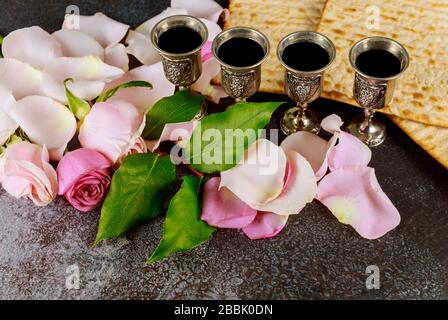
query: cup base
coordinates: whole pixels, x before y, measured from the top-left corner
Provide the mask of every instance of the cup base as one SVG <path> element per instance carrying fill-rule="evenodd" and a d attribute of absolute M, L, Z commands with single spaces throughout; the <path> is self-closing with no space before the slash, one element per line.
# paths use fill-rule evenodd
<path fill-rule="evenodd" d="M 385 124 L 373 117 L 368 127 L 363 131 L 361 131 L 361 126 L 364 121 L 364 116 L 358 116 L 351 122 L 347 129 L 348 132 L 355 136 L 363 142 L 368 146 L 372 148 L 381 145 L 384 141 L 386 137 L 386 129 Z"/>
<path fill-rule="evenodd" d="M 299 131 L 305 131 L 317 134 L 321 128 L 317 117 L 315 113 L 311 110 L 306 110 L 304 116 L 299 116 L 301 111 L 299 107 L 293 107 L 286 111 L 281 121 L 280 127 L 284 134 L 290 135 Z"/>

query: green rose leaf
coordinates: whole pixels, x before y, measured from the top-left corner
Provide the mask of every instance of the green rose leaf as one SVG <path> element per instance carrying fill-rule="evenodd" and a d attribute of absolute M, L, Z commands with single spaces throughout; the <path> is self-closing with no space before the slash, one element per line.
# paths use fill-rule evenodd
<path fill-rule="evenodd" d="M 1 35 L 0 36 L 0 47 L 2 45 L 4 37 Z M 3 58 L 1 50 L 0 51 L 0 58 Z"/>
<path fill-rule="evenodd" d="M 144 87 L 152 89 L 152 85 L 148 82 L 144 81 L 129 81 L 131 82 L 124 83 L 107 91 L 103 93 L 97 98 L 96 102 L 105 102 L 113 96 L 114 96 L 119 89 L 122 89 L 136 87 Z"/>
<path fill-rule="evenodd" d="M 232 168 L 238 163 L 247 147 L 259 138 L 261 131 L 269 122 L 273 113 L 283 102 L 267 102 L 263 103 L 245 102 L 241 102 L 234 105 L 224 112 L 209 115 L 204 118 L 201 123 L 195 130 L 189 141 L 185 151 L 188 159 L 193 168 L 200 172 L 207 173 L 221 172 Z"/>
<path fill-rule="evenodd" d="M 201 209 L 199 194 L 201 187 L 202 178 L 189 176 L 184 176 L 181 188 L 171 201 L 166 215 L 166 219 L 164 223 L 164 228 L 163 237 L 159 245 L 146 263 L 153 263 L 162 260 L 177 252 L 181 252 L 188 251 L 196 247 L 209 240 L 215 229 L 209 226 L 200 219 Z"/>
<path fill-rule="evenodd" d="M 178 123 L 192 120 L 196 114 L 200 111 L 205 99 L 203 96 L 189 91 L 180 91 L 172 96 L 161 99 L 149 110 L 146 116 L 146 125 L 143 134 L 143 138 L 150 140 L 159 139 L 164 127 L 167 123 Z"/>
<path fill-rule="evenodd" d="M 64 81 L 65 92 L 68 102 L 68 106 L 69 108 L 78 120 L 83 121 L 84 119 L 90 111 L 91 108 L 88 102 L 75 96 L 68 88 L 67 86 L 67 82 L 73 82 L 74 80 L 70 78 L 69 78 Z"/>
<path fill-rule="evenodd" d="M 163 156 L 150 153 L 146 154 L 137 154 L 126 157 L 120 167 L 115 173 L 112 179 L 111 187 L 102 207 L 99 228 L 94 245 L 95 246 L 103 240 L 118 236 L 132 228 L 159 215 L 161 211 L 161 207 L 169 193 L 172 183 L 176 180 L 175 167 L 171 161 L 169 156 Z"/>

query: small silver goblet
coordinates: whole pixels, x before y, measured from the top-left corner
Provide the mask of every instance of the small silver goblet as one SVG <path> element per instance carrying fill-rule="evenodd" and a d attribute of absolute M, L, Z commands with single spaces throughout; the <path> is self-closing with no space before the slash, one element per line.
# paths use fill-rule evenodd
<path fill-rule="evenodd" d="M 214 40 L 212 46 L 212 53 L 217 60 L 221 67 L 221 85 L 228 95 L 235 99 L 236 103 L 245 101 L 256 93 L 260 87 L 261 79 L 261 66 L 268 56 L 270 50 L 270 46 L 268 38 L 260 32 L 254 29 L 246 27 L 233 27 L 221 32 Z M 233 65 L 220 55 L 220 49 L 226 42 L 235 39 L 249 39 L 254 41 L 260 46 L 263 53 L 257 61 L 253 61 L 250 65 Z M 236 50 L 231 54 L 237 56 L 252 54 L 250 52 L 245 52 L 243 48 L 238 48 L 241 50 Z"/>
<path fill-rule="evenodd" d="M 351 49 L 349 55 L 349 60 L 351 65 L 355 72 L 353 92 L 354 97 L 358 104 L 364 108 L 364 115 L 356 118 L 350 124 L 347 129 L 350 133 L 354 135 L 370 147 L 375 147 L 381 144 L 386 138 L 386 129 L 385 124 L 374 117 L 375 111 L 384 107 L 389 104 L 392 100 L 397 78 L 408 68 L 410 58 L 405 48 L 399 43 L 391 39 L 383 37 L 368 37 L 357 42 Z M 359 69 L 357 65 L 357 60 L 360 55 L 372 50 L 383 50 L 392 54 L 398 59 L 399 68 L 396 73 L 383 77 L 374 76 L 366 73 Z M 384 65 L 384 61 L 372 61 L 369 61 L 372 67 L 380 67 L 379 63 Z"/>
<path fill-rule="evenodd" d="M 281 121 L 280 127 L 285 134 L 289 135 L 299 131 L 307 131 L 317 134 L 320 130 L 320 125 L 317 117 L 313 111 L 308 109 L 308 104 L 320 97 L 323 87 L 323 79 L 324 73 L 330 66 L 334 60 L 336 55 L 336 48 L 330 39 L 320 33 L 308 31 L 300 31 L 289 34 L 280 41 L 277 50 L 277 55 L 279 60 L 285 69 L 284 85 L 286 94 L 298 105 L 286 111 Z M 301 70 L 295 69 L 285 61 L 284 56 L 285 49 L 300 42 L 304 42 L 316 44 L 325 50 L 328 55 L 328 60 L 316 70 Z M 315 58 L 311 56 L 306 59 Z M 305 57 L 308 54 L 304 53 Z"/>
<path fill-rule="evenodd" d="M 190 86 L 198 80 L 202 73 L 202 62 L 201 51 L 208 38 L 208 30 L 205 24 L 195 17 L 187 15 L 174 15 L 166 18 L 157 23 L 154 27 L 151 33 L 151 40 L 155 48 L 159 53 L 162 58 L 163 69 L 167 80 L 174 84 L 178 90 L 183 91 L 190 90 Z M 166 48 L 161 48 L 159 42 L 164 33 L 172 29 L 181 27 L 188 28 L 196 32 L 200 37 L 202 41 L 194 48 L 186 52 L 173 51 L 169 52 Z M 198 119 L 202 118 L 206 112 L 206 105 L 203 105 L 201 112 L 194 118 Z M 176 45 L 175 41 L 181 41 L 185 39 L 175 39 L 173 44 L 174 48 Z"/>

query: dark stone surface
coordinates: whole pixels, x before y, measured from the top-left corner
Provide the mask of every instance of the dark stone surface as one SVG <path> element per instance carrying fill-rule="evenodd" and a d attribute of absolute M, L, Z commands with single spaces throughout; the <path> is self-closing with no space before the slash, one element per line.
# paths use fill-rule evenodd
<path fill-rule="evenodd" d="M 162 231 L 162 217 L 141 227 L 116 240 L 109 241 L 94 250 L 90 247 L 95 235 L 99 213 L 81 214 L 72 209 L 62 197 L 46 208 L 35 208 L 30 201 L 13 199 L 1 189 L 0 194 L 0 299 L 25 298 L 68 298 L 72 299 L 101 298 L 191 299 L 196 298 L 250 299 L 347 298 L 356 299 L 401 298 L 424 299 L 429 298 L 448 299 L 447 263 L 448 259 L 448 172 L 414 143 L 390 121 L 382 117 L 387 123 L 389 136 L 385 143 L 374 150 L 371 165 L 375 168 L 380 184 L 401 213 L 402 221 L 399 227 L 380 239 L 371 241 L 360 238 L 350 227 L 339 224 L 324 206 L 316 202 L 306 207 L 300 215 L 292 218 L 283 232 L 273 240 L 251 241 L 238 231 L 218 231 L 209 243 L 190 253 L 179 254 L 161 263 L 146 267 L 143 262 L 157 245 Z M 80 3 L 81 13 L 87 14 L 102 10 L 111 16 L 134 25 L 143 21 L 166 6 L 166 1 L 22 1 L 3 0 L 0 15 L 0 32 L 5 33 L 19 27 L 38 24 L 52 30 L 57 29 L 61 22 L 65 6 L 74 3 Z M 347 121 L 360 110 L 327 100 L 319 100 L 312 106 L 322 116 L 336 112 Z M 381 273 L 381 289 L 368 291 L 365 285 L 367 265 L 377 265 Z M 80 268 L 81 285 L 79 290 L 66 290 L 66 267 L 76 264 Z M 257 95 L 256 100 L 286 100 L 283 96 Z M 270 127 L 276 127 L 283 107 L 275 115 Z"/>

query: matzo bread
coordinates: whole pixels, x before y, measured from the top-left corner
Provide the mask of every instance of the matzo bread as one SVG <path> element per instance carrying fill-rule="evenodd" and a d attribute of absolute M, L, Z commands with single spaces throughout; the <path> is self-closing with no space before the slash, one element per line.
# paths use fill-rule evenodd
<path fill-rule="evenodd" d="M 448 128 L 437 127 L 399 118 L 395 116 L 390 116 L 391 119 L 408 135 L 419 145 L 433 157 L 448 169 Z"/>
<path fill-rule="evenodd" d="M 389 37 L 398 41 L 405 46 L 411 57 L 410 67 L 398 82 L 392 103 L 381 111 L 407 119 L 438 126 L 448 127 L 448 0 L 424 0 L 420 1 L 406 0 L 401 1 L 391 0 L 328 0 L 318 30 L 332 39 L 337 48 L 337 57 L 332 67 L 328 72 L 324 85 L 324 96 L 333 99 L 357 105 L 352 98 L 353 72 L 349 65 L 348 54 L 350 47 L 357 41 L 368 36 L 376 35 Z M 377 25 L 369 23 L 376 12 L 379 12 L 379 21 Z"/>
<path fill-rule="evenodd" d="M 269 57 L 262 67 L 262 80 L 260 91 L 278 93 L 284 93 L 284 76 L 283 69 L 276 56 L 276 52 L 277 46 L 281 39 L 288 34 L 300 30 L 315 30 L 320 20 L 326 0 L 231 0 L 229 6 L 230 16 L 225 25 L 225 28 L 236 26 L 246 26 L 254 28 L 264 33 L 269 39 L 271 46 Z"/>

